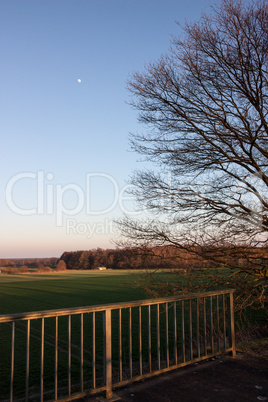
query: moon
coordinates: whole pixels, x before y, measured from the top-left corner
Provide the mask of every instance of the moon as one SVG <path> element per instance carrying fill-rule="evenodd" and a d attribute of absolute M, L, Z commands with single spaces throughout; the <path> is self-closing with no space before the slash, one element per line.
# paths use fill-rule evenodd
<path fill-rule="evenodd" d="M 79 82 L 77 83 L 81 83 L 82 82 L 80 78 L 76 80 Z"/>

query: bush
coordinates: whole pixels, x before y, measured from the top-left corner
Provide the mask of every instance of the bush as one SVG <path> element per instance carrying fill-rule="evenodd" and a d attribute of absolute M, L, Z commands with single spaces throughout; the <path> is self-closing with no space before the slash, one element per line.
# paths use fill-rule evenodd
<path fill-rule="evenodd" d="M 29 266 L 24 265 L 19 268 L 19 269 L 21 273 L 25 273 L 29 272 L 28 267 Z"/>
<path fill-rule="evenodd" d="M 42 264 L 40 264 L 40 268 L 38 265 L 38 272 L 51 272 L 52 270 L 50 267 L 46 266 L 45 266 Z"/>
<path fill-rule="evenodd" d="M 19 274 L 20 272 L 18 268 L 9 268 L 7 273 L 13 275 Z"/>
<path fill-rule="evenodd" d="M 58 271 L 62 271 L 67 269 L 66 264 L 63 260 L 59 260 L 58 264 L 56 266 L 56 270 Z"/>

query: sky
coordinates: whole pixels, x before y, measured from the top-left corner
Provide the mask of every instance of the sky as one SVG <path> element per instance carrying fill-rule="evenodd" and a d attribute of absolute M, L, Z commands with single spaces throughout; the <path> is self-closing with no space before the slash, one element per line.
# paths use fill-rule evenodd
<path fill-rule="evenodd" d="M 137 112 L 127 103 L 131 100 L 125 85 L 134 71 L 144 71 L 144 66 L 168 52 L 172 35 L 178 36 L 183 32 L 176 22 L 198 20 L 202 12 L 210 12 L 212 4 L 220 4 L 218 0 L 0 0 L 0 132 L 1 136 L 0 203 L 0 258 L 31 257 L 58 257 L 65 251 L 115 247 L 114 240 L 118 236 L 114 221 L 125 213 L 139 215 L 135 210 L 135 201 L 127 195 L 128 181 L 133 171 L 147 166 L 129 147 L 129 134 L 144 131 L 137 121 Z"/>

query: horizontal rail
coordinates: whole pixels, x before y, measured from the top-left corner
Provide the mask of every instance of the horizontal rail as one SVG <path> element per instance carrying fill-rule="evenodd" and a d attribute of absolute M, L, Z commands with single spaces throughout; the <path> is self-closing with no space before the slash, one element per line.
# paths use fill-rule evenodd
<path fill-rule="evenodd" d="M 100 312 L 100 311 L 113 310 L 126 308 L 133 307 L 145 306 L 183 300 L 188 300 L 212 296 L 222 295 L 234 293 L 235 289 L 229 289 L 225 290 L 213 291 L 201 293 L 195 293 L 183 295 L 164 297 L 153 299 L 147 299 L 130 302 L 126 302 L 112 303 L 100 305 L 80 307 L 78 309 L 77 307 L 65 309 L 57 309 L 20 313 L 8 314 L 0 315 L 0 323 L 3 323 L 20 320 L 24 320 L 54 317 L 58 317 L 68 315 L 74 315 L 83 313 Z"/>

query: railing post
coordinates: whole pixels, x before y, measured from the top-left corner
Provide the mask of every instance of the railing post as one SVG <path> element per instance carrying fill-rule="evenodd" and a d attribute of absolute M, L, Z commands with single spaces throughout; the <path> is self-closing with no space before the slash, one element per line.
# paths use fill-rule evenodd
<path fill-rule="evenodd" d="M 13 402 L 13 391 L 14 373 L 14 367 L 15 349 L 15 323 L 13 320 L 12 325 L 12 335 L 11 352 L 11 369 L 10 386 L 10 402 Z"/>
<path fill-rule="evenodd" d="M 229 304 L 230 312 L 230 333 L 231 337 L 232 357 L 236 357 L 235 340 L 235 334 L 234 317 L 234 310 L 233 295 L 233 291 L 231 291 L 230 294 L 229 300 L 230 306 Z"/>
<path fill-rule="evenodd" d="M 113 394 L 112 393 L 112 355 L 111 334 L 111 311 L 112 310 L 109 309 L 105 310 L 105 364 L 106 386 L 106 399 L 112 399 Z"/>

